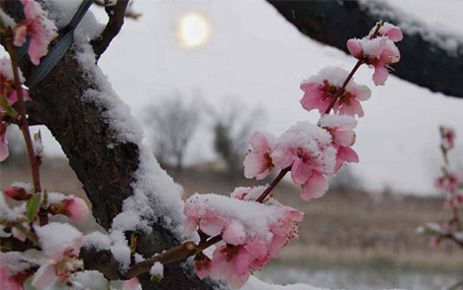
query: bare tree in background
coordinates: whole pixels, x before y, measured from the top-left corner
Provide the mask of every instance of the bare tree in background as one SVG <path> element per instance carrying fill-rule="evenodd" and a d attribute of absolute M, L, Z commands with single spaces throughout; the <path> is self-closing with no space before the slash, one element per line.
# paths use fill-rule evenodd
<path fill-rule="evenodd" d="M 161 165 L 165 166 L 174 165 L 178 170 L 182 170 L 185 155 L 188 145 L 197 129 L 200 119 L 200 112 L 199 107 L 192 102 L 188 102 L 182 95 L 177 93 L 159 102 L 158 104 L 148 108 L 146 112 L 146 117 L 147 123 L 151 129 L 152 143 L 155 156 Z"/>
<path fill-rule="evenodd" d="M 245 152 L 248 139 L 257 121 L 263 113 L 257 109 L 249 110 L 243 110 L 243 105 L 236 102 L 224 107 L 224 111 L 216 111 L 212 112 L 213 122 L 214 144 L 214 150 L 225 163 L 230 173 L 233 175 L 241 171 L 243 156 Z"/>
<path fill-rule="evenodd" d="M 330 179 L 330 189 L 345 192 L 345 191 L 354 190 L 361 190 L 362 188 L 362 182 L 360 178 L 355 174 L 350 166 L 346 165 L 335 175 L 335 176 Z"/>

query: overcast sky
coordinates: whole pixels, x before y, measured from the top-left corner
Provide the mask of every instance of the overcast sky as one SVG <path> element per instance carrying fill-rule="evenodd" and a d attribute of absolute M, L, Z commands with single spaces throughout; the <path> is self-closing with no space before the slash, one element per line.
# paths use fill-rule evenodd
<path fill-rule="evenodd" d="M 257 106 L 266 112 L 261 124 L 262 129 L 279 135 L 291 125 L 300 120 L 317 121 L 318 114 L 305 112 L 298 104 L 302 94 L 299 88 L 300 81 L 316 73 L 325 66 L 341 66 L 349 71 L 355 60 L 336 49 L 322 45 L 305 37 L 277 13 L 275 9 L 264 1 L 158 1 L 136 0 L 135 10 L 144 14 L 139 21 L 127 21 L 121 33 L 101 59 L 100 64 L 122 99 L 130 105 L 134 114 L 141 119 L 145 107 L 156 102 L 175 91 L 181 92 L 196 101 L 199 91 L 207 102 L 219 109 L 235 99 L 244 104 L 241 109 L 250 110 Z M 364 66 L 356 76 L 357 82 L 366 83 L 372 90 L 372 98 L 363 105 L 367 116 L 360 118 L 355 148 L 362 162 L 352 167 L 361 177 L 368 188 L 380 190 L 386 185 L 403 192 L 427 193 L 433 192 L 432 182 L 440 167 L 440 158 L 438 148 L 438 124 L 452 125 L 463 135 L 463 101 L 430 92 L 394 77 L 390 78 L 384 87 L 374 87 L 371 78 L 372 71 Z M 463 32 L 463 21 L 461 17 L 463 1 L 451 0 L 442 1 L 394 0 L 393 4 L 439 28 Z M 200 13 L 210 26 L 210 34 L 206 42 L 200 47 L 188 48 L 179 43 L 176 32 L 180 19 L 189 12 Z M 211 145 L 211 136 L 204 130 L 198 134 L 189 150 L 189 163 L 213 158 L 212 150 L 204 147 Z M 56 145 L 48 144 L 49 152 L 59 152 Z M 463 145 L 463 137 L 456 139 Z"/>

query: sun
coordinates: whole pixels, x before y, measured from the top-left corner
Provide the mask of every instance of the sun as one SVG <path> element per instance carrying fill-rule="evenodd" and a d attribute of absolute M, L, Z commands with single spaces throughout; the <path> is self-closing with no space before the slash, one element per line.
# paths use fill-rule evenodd
<path fill-rule="evenodd" d="M 181 17 L 177 26 L 177 38 L 180 45 L 187 48 L 195 48 L 204 45 L 207 41 L 210 35 L 211 31 L 211 27 L 209 22 L 207 18 L 201 14 L 197 12 L 189 12 Z"/>

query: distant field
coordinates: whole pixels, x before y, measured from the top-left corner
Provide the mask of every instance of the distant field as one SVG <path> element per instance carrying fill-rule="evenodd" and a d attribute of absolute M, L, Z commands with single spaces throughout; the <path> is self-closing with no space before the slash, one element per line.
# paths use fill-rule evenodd
<path fill-rule="evenodd" d="M 283 183 L 276 188 L 275 195 L 282 202 L 298 208 L 306 214 L 301 227 L 301 237 L 298 241 L 287 246 L 282 253 L 279 263 L 330 265 L 351 265 L 372 267 L 383 265 L 390 267 L 407 267 L 429 269 L 439 267 L 439 269 L 463 269 L 463 251 L 451 243 L 444 243 L 435 249 L 430 249 L 426 238 L 416 234 L 415 229 L 420 225 L 428 221 L 445 221 L 450 214 L 442 208 L 442 198 L 427 198 L 407 196 L 395 196 L 391 194 L 374 195 L 357 191 L 337 191 L 329 192 L 322 198 L 305 203 L 298 198 L 297 188 Z M 183 185 L 186 196 L 195 192 L 204 193 L 214 192 L 223 194 L 231 192 L 235 186 L 249 185 L 257 183 L 238 177 L 231 177 L 224 172 L 203 167 L 184 171 L 180 173 L 174 171 L 170 172 L 178 183 Z M 81 185 L 65 160 L 44 160 L 42 174 L 43 186 L 49 190 L 84 195 Z M 29 177 L 28 167 L 1 166 L 0 171 L 0 186 L 4 187 L 15 181 L 27 181 Z M 96 228 L 90 224 L 90 228 Z"/>

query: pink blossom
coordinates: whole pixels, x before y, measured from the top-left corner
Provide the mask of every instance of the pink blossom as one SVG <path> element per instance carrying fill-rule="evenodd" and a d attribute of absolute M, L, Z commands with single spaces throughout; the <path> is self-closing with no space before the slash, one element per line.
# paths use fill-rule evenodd
<path fill-rule="evenodd" d="M 134 277 L 134 278 L 124 281 L 122 288 L 122 290 L 142 290 L 141 285 L 138 279 L 139 278 Z"/>
<path fill-rule="evenodd" d="M 0 252 L 0 285 L 2 290 L 22 290 L 24 282 L 32 273 L 31 269 L 35 268 L 37 265 L 27 259 L 19 252 Z"/>
<path fill-rule="evenodd" d="M 271 145 L 273 141 L 273 136 L 263 134 L 259 132 L 254 132 L 250 138 L 251 149 L 246 156 L 243 162 L 244 168 L 244 174 L 246 178 L 255 178 L 259 180 L 265 178 L 270 172 L 274 165 L 270 156 L 271 150 Z"/>
<path fill-rule="evenodd" d="M 22 184 L 16 183 L 14 184 L 13 184 L 9 187 L 4 189 L 3 191 L 5 195 L 13 199 L 18 200 L 28 200 L 32 195 L 32 187 L 28 184 Z"/>
<path fill-rule="evenodd" d="M 209 276 L 214 279 L 225 278 L 233 288 L 238 288 L 246 282 L 252 271 L 260 269 L 267 263 L 269 259 L 277 255 L 279 251 L 287 242 L 298 238 L 298 229 L 296 223 L 302 220 L 303 214 L 298 210 L 279 204 L 263 204 L 248 200 L 244 200 L 211 194 L 195 194 L 186 201 L 184 210 L 189 231 L 198 230 L 208 236 L 220 235 L 223 241 L 214 251 L 211 258 L 202 253 L 195 257 L 195 268 L 199 277 L 203 278 Z"/>
<path fill-rule="evenodd" d="M 81 222 L 87 219 L 90 214 L 90 210 L 86 202 L 81 198 L 77 197 L 73 195 L 66 195 L 59 193 L 52 192 L 48 194 L 48 210 L 53 214 L 61 214 L 65 215 L 72 220 L 77 222 Z"/>
<path fill-rule="evenodd" d="M 342 86 L 349 74 L 349 72 L 343 69 L 335 67 L 328 67 L 321 70 L 318 75 L 314 76 L 302 82 L 300 88 L 304 91 L 304 95 L 300 102 L 304 109 L 309 111 L 313 109 L 318 109 L 320 113 L 324 113 L 335 100 L 332 108 L 334 112 L 338 112 L 342 114 L 363 116 L 364 114 L 360 101 L 366 100 L 370 97 L 371 93 L 368 87 L 356 84 L 352 79 L 343 90 Z"/>
<path fill-rule="evenodd" d="M 442 146 L 446 149 L 444 150 L 449 150 L 453 148 L 454 147 L 455 139 L 455 135 L 456 137 L 455 131 L 453 128 L 441 126 L 440 129 L 441 138 L 442 142 Z"/>
<path fill-rule="evenodd" d="M 374 67 L 373 81 L 375 85 L 384 85 L 389 73 L 388 69 L 388 65 L 398 62 L 400 59 L 400 53 L 394 42 L 386 36 L 382 36 L 371 39 L 365 37 L 361 39 L 354 38 L 347 41 L 347 47 L 350 53 L 355 57 L 367 63 L 370 67 Z"/>
<path fill-rule="evenodd" d="M 385 36 L 387 37 L 394 42 L 398 42 L 402 40 L 403 39 L 403 35 L 401 30 L 399 27 L 392 24 L 388 22 L 384 22 L 376 34 L 374 35 L 375 30 L 376 32 L 376 26 L 372 28 L 369 34 L 370 38 L 373 38 L 379 36 Z"/>
<path fill-rule="evenodd" d="M 17 277 L 19 276 L 15 273 L 12 273 L 7 267 L 1 266 L 0 267 L 0 285 L 2 286 L 2 290 L 22 290 L 24 289 L 23 285 L 24 281 L 21 276 Z"/>
<path fill-rule="evenodd" d="M 337 150 L 335 172 L 339 171 L 339 170 L 345 162 L 352 162 L 359 163 L 359 158 L 356 152 L 351 147 L 355 142 L 356 136 L 353 130 L 357 126 L 357 121 L 353 117 L 345 115 L 323 115 L 319 121 L 319 125 L 330 132 L 333 140 L 333 145 Z"/>
<path fill-rule="evenodd" d="M 64 199 L 62 202 L 63 209 L 62 213 L 69 217 L 72 220 L 79 222 L 81 222 L 85 220 L 89 217 L 90 213 L 90 212 L 89 208 L 87 204 L 83 199 L 76 197 L 72 197 L 70 198 Z"/>
<path fill-rule="evenodd" d="M 69 224 L 54 223 L 50 223 L 41 227 L 35 226 L 34 228 L 39 240 L 40 245 L 47 259 L 39 268 L 33 277 L 31 284 L 37 288 L 44 288 L 50 285 L 56 281 L 58 281 L 64 284 L 72 273 L 83 267 L 82 262 L 78 258 L 83 239 L 83 235 L 77 230 Z"/>
<path fill-rule="evenodd" d="M 277 141 L 271 156 L 276 166 L 282 169 L 291 167 L 291 175 L 293 182 L 302 186 L 301 198 L 305 200 L 321 197 L 328 189 L 327 176 L 334 173 L 336 162 L 336 150 L 332 143 L 332 137 L 328 131 L 317 126 L 304 122 L 300 122 L 287 130 Z"/>
<path fill-rule="evenodd" d="M 21 46 L 26 42 L 28 35 L 30 38 L 30 42 L 28 52 L 32 63 L 36 65 L 40 64 L 40 58 L 44 56 L 47 52 L 49 43 L 57 36 L 56 27 L 54 23 L 47 18 L 47 14 L 41 7 L 39 3 L 33 0 L 21 0 L 24 6 L 23 12 L 24 10 L 25 19 L 21 20 L 15 27 L 14 45 Z"/>
<path fill-rule="evenodd" d="M 451 193 L 455 192 L 459 187 L 461 182 L 459 179 L 458 175 L 455 174 L 451 172 L 446 172 L 443 176 L 439 177 L 435 182 L 435 187 L 440 190 L 444 192 Z"/>
<path fill-rule="evenodd" d="M 248 200 L 255 201 L 264 191 L 267 187 L 265 186 L 257 186 L 255 187 L 236 187 L 232 193 L 229 195 L 233 198 L 243 200 Z M 266 203 L 269 199 L 269 198 L 265 198 L 264 203 Z"/>

